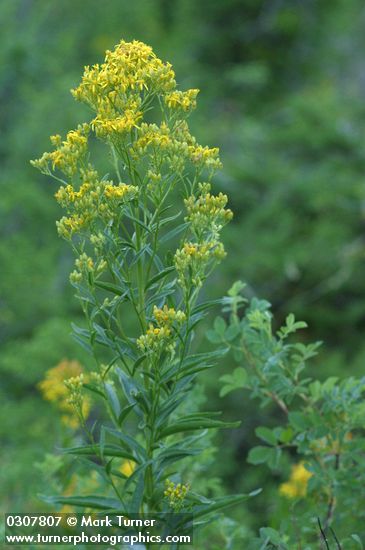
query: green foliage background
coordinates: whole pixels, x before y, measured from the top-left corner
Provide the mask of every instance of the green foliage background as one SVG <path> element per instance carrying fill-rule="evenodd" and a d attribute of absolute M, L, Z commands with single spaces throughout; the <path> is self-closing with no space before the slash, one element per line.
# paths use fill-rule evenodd
<path fill-rule="evenodd" d="M 57 188 L 31 168 L 29 161 L 48 149 L 47 136 L 73 128 L 83 117 L 82 108 L 67 91 L 78 83 L 84 65 L 102 60 L 104 50 L 123 40 L 139 39 L 151 45 L 160 57 L 173 63 L 181 87 L 200 87 L 199 108 L 190 121 L 199 142 L 220 146 L 224 169 L 217 179 L 217 187 L 228 194 L 236 217 L 224 233 L 228 257 L 215 273 L 210 289 L 211 297 L 220 297 L 238 277 L 248 282 L 250 291 L 272 302 L 279 323 L 290 310 L 310 324 L 305 339 L 326 341 L 326 351 L 319 355 L 313 374 L 322 379 L 331 374 L 362 374 L 365 355 L 364 341 L 365 283 L 363 260 L 365 197 L 364 96 L 365 69 L 363 57 L 365 11 L 361 0 L 282 1 L 254 0 L 133 0 L 59 0 L 0 0 L 0 177 L 1 191 L 0 214 L 0 334 L 1 412 L 0 433 L 2 454 L 0 480 L 3 511 L 43 510 L 37 496 L 49 481 L 35 465 L 54 449 L 60 427 L 56 411 L 42 399 L 36 387 L 46 370 L 65 358 L 87 360 L 69 335 L 71 322 L 81 316 L 67 279 L 73 262 L 67 247 L 56 236 L 55 221 L 60 215 L 53 194 Z M 258 442 L 253 429 L 265 423 L 264 413 L 236 392 L 223 400 L 226 419 L 243 419 L 242 428 L 221 434 L 216 444 L 225 450 L 218 453 L 212 466 L 212 478 L 221 474 L 226 490 L 245 491 L 265 485 L 265 495 L 251 502 L 247 521 L 253 528 L 266 524 L 273 511 L 267 505 L 281 480 L 269 483 L 266 470 L 246 465 L 247 450 Z M 214 380 L 207 380 L 209 408 L 220 408 L 218 377 L 234 368 L 223 360 Z M 201 347 L 208 345 L 201 334 Z"/>

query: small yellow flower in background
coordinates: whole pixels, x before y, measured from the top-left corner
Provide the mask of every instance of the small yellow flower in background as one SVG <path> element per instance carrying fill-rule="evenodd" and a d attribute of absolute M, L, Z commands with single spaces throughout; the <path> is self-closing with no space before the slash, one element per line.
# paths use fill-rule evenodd
<path fill-rule="evenodd" d="M 70 392 L 65 382 L 72 380 L 77 380 L 82 382 L 83 368 L 78 361 L 63 360 L 55 367 L 48 370 L 44 379 L 38 385 L 44 399 L 51 402 L 55 403 L 62 414 L 61 419 L 65 425 L 74 429 L 78 427 L 80 422 L 73 405 L 70 401 Z M 89 415 L 90 409 L 90 400 L 87 398 L 82 398 L 82 413 L 85 419 Z M 86 376 L 83 381 L 87 381 Z"/>
<path fill-rule="evenodd" d="M 136 465 L 133 461 L 129 460 L 125 460 L 121 465 L 119 469 L 119 471 L 127 477 L 130 477 L 133 473 L 136 467 Z"/>
<path fill-rule="evenodd" d="M 308 480 L 314 475 L 306 469 L 303 460 L 297 464 L 293 466 L 290 477 L 288 481 L 280 485 L 279 489 L 279 493 L 284 496 L 290 499 L 301 497 L 305 497 L 307 492 L 307 486 Z"/>

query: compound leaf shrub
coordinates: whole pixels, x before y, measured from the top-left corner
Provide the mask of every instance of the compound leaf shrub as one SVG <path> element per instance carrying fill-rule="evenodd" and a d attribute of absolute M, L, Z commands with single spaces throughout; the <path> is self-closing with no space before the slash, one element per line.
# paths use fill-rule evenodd
<path fill-rule="evenodd" d="M 224 194 L 213 195 L 210 180 L 221 165 L 217 149 L 200 145 L 190 133 L 187 118 L 196 105 L 197 90 L 178 91 L 172 66 L 159 60 L 148 45 L 135 41 L 129 44 L 123 41 L 112 51 L 107 51 L 104 63 L 86 68 L 79 87 L 71 91 L 75 98 L 90 107 L 91 119 L 68 133 L 64 140 L 58 135 L 50 137 L 54 148 L 32 164 L 61 184 L 55 196 L 66 214 L 57 222 L 58 234 L 69 242 L 76 256 L 75 268 L 70 277 L 85 316 L 85 326 L 73 326 L 74 336 L 92 357 L 92 372 L 75 376 L 66 381 L 70 403 L 76 412 L 87 438 L 63 452 L 88 460 L 89 466 L 103 477 L 110 489 L 105 495 L 78 495 L 49 497 L 49 502 L 99 509 L 114 509 L 144 513 L 152 512 L 191 511 L 199 518 L 245 499 L 247 494 L 210 500 L 199 496 L 179 474 L 179 460 L 199 455 L 203 430 L 237 425 L 220 421 L 217 414 L 184 409 L 198 373 L 209 368 L 223 352 L 193 353 L 191 347 L 195 329 L 213 303 L 197 301 L 206 279 L 225 254 L 220 238 L 221 229 L 233 217 Z M 89 405 L 90 396 L 107 410 L 107 421 L 91 423 L 85 416 L 85 399 Z M 92 162 L 93 149 L 101 142 L 105 147 L 109 172 L 102 176 Z"/>
<path fill-rule="evenodd" d="M 308 363 L 317 353 L 319 343 L 303 343 L 295 333 L 306 326 L 306 322 L 296 321 L 293 314 L 288 315 L 284 326 L 276 330 L 269 302 L 255 298 L 248 301 L 240 294 L 245 285 L 238 281 L 223 300 L 225 317 L 218 317 L 214 323 L 214 328 L 206 334 L 215 345 L 229 346 L 233 360 L 239 365 L 221 378 L 221 397 L 237 389 L 259 402 L 263 409 L 272 404 L 276 413 L 271 409 L 267 425 L 256 427 L 256 435 L 260 444 L 250 450 L 248 460 L 252 465 L 267 465 L 276 476 L 283 475 L 284 481 L 278 486 L 277 499 L 271 505 L 272 514 L 269 527 L 260 529 L 260 540 L 252 541 L 250 548 L 276 548 L 284 550 L 322 548 L 361 548 L 359 534 L 363 534 L 364 460 L 365 378 L 345 377 L 341 379 L 333 376 L 321 381 L 308 372 Z"/>

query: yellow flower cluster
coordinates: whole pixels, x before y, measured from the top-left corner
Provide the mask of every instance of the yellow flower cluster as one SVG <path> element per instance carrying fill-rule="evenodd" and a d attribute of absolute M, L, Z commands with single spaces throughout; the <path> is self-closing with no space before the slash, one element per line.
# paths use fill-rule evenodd
<path fill-rule="evenodd" d="M 314 475 L 306 469 L 303 461 L 293 466 L 290 477 L 288 481 L 280 485 L 279 489 L 279 493 L 284 496 L 290 499 L 305 497 L 307 492 L 307 484 L 309 479 Z"/>
<path fill-rule="evenodd" d="M 85 418 L 84 411 L 86 402 L 86 407 L 87 415 L 89 412 L 89 401 L 84 397 L 83 392 L 83 387 L 86 380 L 83 373 L 82 373 L 77 376 L 72 377 L 64 381 L 64 383 L 69 393 L 68 402 L 73 408 L 77 416 L 83 424 L 84 422 Z M 89 377 L 86 378 L 89 380 Z"/>
<path fill-rule="evenodd" d="M 76 283 L 80 282 L 83 278 L 88 276 L 89 273 L 93 273 L 95 277 L 107 269 L 107 262 L 103 259 L 99 259 L 96 266 L 94 260 L 85 253 L 82 253 L 75 261 L 75 265 L 77 269 L 70 274 L 70 278 L 71 282 Z"/>
<path fill-rule="evenodd" d="M 76 266 L 81 272 L 84 271 L 92 272 L 94 269 L 94 262 L 91 257 L 88 257 L 86 253 L 82 253 L 75 261 Z"/>
<path fill-rule="evenodd" d="M 166 94 L 164 99 L 167 106 L 171 109 L 175 109 L 179 108 L 186 112 L 190 112 L 192 110 L 196 108 L 196 98 L 199 92 L 199 89 L 190 89 L 184 92 L 176 90 L 170 93 Z"/>
<path fill-rule="evenodd" d="M 171 147 L 173 143 L 169 126 L 163 121 L 160 126 L 153 123 L 152 124 L 142 123 L 138 134 L 138 138 L 134 143 L 131 149 L 131 153 L 134 159 L 136 160 L 146 152 L 148 147 L 150 146 L 155 149 L 161 148 L 159 149 L 165 150 Z"/>
<path fill-rule="evenodd" d="M 97 136 L 104 139 L 116 137 L 122 137 L 136 128 L 143 117 L 143 103 L 146 98 L 155 94 L 165 94 L 176 88 L 175 75 L 170 64 L 162 62 L 154 53 L 151 47 L 137 41 L 129 42 L 121 41 L 112 52 L 107 50 L 104 63 L 86 67 L 80 85 L 72 91 L 75 98 L 86 103 L 96 111 L 96 117 L 92 120 L 91 125 Z M 194 98 L 189 96 L 191 104 Z"/>
<path fill-rule="evenodd" d="M 129 109 L 125 109 L 123 116 L 119 116 L 109 107 L 107 110 L 104 106 L 103 110 L 99 110 L 99 114 L 92 120 L 91 125 L 98 138 L 106 138 L 115 134 L 118 136 L 129 132 L 134 128 L 138 128 L 138 122 L 143 116 L 141 111 Z"/>
<path fill-rule="evenodd" d="M 193 228 L 198 235 L 200 235 L 206 232 L 210 232 L 215 236 L 217 236 L 222 227 L 232 219 L 233 215 L 231 210 L 225 208 L 228 201 L 227 195 L 220 193 L 216 196 L 210 194 L 210 184 L 201 184 L 202 194 L 197 198 L 193 195 L 184 200 L 187 211 L 187 215 L 185 221 L 191 222 Z"/>
<path fill-rule="evenodd" d="M 151 323 L 146 333 L 142 335 L 138 338 L 137 343 L 138 347 L 144 352 L 153 351 L 157 351 L 164 347 L 166 343 L 171 335 L 171 329 L 166 326 L 162 327 L 156 327 Z"/>
<path fill-rule="evenodd" d="M 57 230 L 60 236 L 68 240 L 71 239 L 72 235 L 81 232 L 90 220 L 86 217 L 76 215 L 70 216 L 72 217 L 67 217 L 63 216 L 60 220 L 56 222 Z"/>
<path fill-rule="evenodd" d="M 76 380 L 75 385 L 79 394 L 81 390 L 82 382 L 80 378 L 83 374 L 83 370 L 81 364 L 76 361 L 62 360 L 56 367 L 52 368 L 47 371 L 45 379 L 40 382 L 38 386 L 45 400 L 55 403 L 62 414 L 61 419 L 64 424 L 72 428 L 79 427 L 79 418 L 70 399 L 70 392 L 65 382 L 72 380 Z M 87 398 L 83 398 L 81 405 L 81 410 L 85 419 L 90 411 L 90 402 Z M 85 376 L 84 381 L 88 380 Z"/>
<path fill-rule="evenodd" d="M 176 320 L 180 324 L 186 320 L 186 316 L 185 313 L 179 310 L 177 311 L 173 308 L 168 308 L 168 305 L 163 305 L 165 306 L 161 309 L 154 305 L 153 314 L 156 321 L 159 326 L 171 326 Z"/>
<path fill-rule="evenodd" d="M 189 156 L 193 164 L 201 166 L 205 166 L 212 171 L 220 169 L 223 166 L 219 158 L 219 148 L 209 148 L 208 146 L 194 145 L 190 145 L 189 148 Z"/>
<path fill-rule="evenodd" d="M 100 103 L 107 99 L 115 109 L 124 109 L 124 100 L 128 92 L 143 92 L 166 93 L 176 88 L 175 75 L 170 63 L 163 63 L 154 53 L 151 47 L 139 41 L 126 42 L 122 40 L 113 51 L 107 50 L 104 63 L 86 67 L 81 83 L 72 93 L 77 99 L 86 103 L 96 110 L 100 108 Z"/>
<path fill-rule="evenodd" d="M 84 377 L 83 372 L 77 376 L 75 376 L 65 380 L 64 383 L 69 392 L 68 402 L 76 408 L 76 410 L 79 410 L 82 404 L 82 392 L 84 381 Z"/>
<path fill-rule="evenodd" d="M 164 492 L 164 496 L 168 499 L 170 507 L 175 510 L 181 509 L 184 503 L 184 501 L 189 489 L 189 486 L 180 483 L 176 484 L 173 482 L 167 479 L 165 483 L 166 488 Z"/>
<path fill-rule="evenodd" d="M 64 207 L 65 207 L 73 203 L 82 199 L 90 189 L 90 183 L 83 183 L 80 188 L 79 191 L 75 191 L 74 187 L 69 184 L 65 186 L 61 186 L 57 192 L 55 193 L 55 197 L 58 203 Z"/>
<path fill-rule="evenodd" d="M 212 262 L 220 262 L 226 255 L 223 244 L 217 240 L 200 243 L 188 242 L 184 243 L 182 247 L 175 252 L 174 261 L 175 268 L 178 274 L 178 280 L 180 285 L 185 289 L 188 279 L 196 286 L 201 286 L 202 282 L 202 278 L 205 272 L 206 267 Z"/>
<path fill-rule="evenodd" d="M 91 131 L 112 145 L 114 154 L 121 157 L 125 168 L 133 183 L 137 178 L 140 186 L 146 185 L 151 196 L 164 175 L 163 170 L 167 169 L 169 180 L 172 169 L 175 175 L 184 173 L 186 163 L 192 163 L 196 171 L 207 169 L 210 175 L 221 166 L 218 149 L 201 146 L 191 134 L 185 118 L 196 105 L 197 89 L 182 91 L 177 90 L 174 72 L 170 64 L 162 62 L 147 45 L 137 41 L 129 42 L 121 41 L 113 50 L 106 52 L 104 63 L 86 67 L 80 85 L 72 91 L 74 97 L 90 106 L 95 112 L 94 118 L 88 123 L 83 124 L 68 133 L 64 141 L 58 134 L 50 139 L 56 149 L 31 162 L 44 173 L 56 177 L 53 172 L 59 170 L 66 175 L 66 181 L 56 194 L 56 199 L 68 212 L 57 224 L 58 232 L 63 238 L 71 239 L 74 234 L 96 230 L 92 225 L 98 218 L 105 224 L 116 218 L 116 212 L 121 213 L 116 199 L 126 201 L 135 197 L 139 192 L 136 185 L 120 184 L 116 186 L 101 179 L 88 161 L 88 138 Z M 162 112 L 157 113 L 158 124 L 144 122 L 144 113 L 159 106 Z M 146 171 L 147 177 L 135 177 L 140 167 Z M 167 105 L 167 114 L 162 106 Z"/>
<path fill-rule="evenodd" d="M 90 227 L 93 222 L 100 218 L 107 222 L 113 219 L 117 214 L 119 210 L 118 205 L 120 201 L 131 201 L 137 194 L 139 189 L 135 186 L 129 185 L 123 183 L 116 185 L 109 181 L 101 180 L 96 171 L 90 167 L 79 171 L 83 181 L 78 191 L 70 184 L 60 187 L 55 196 L 60 205 L 67 210 L 68 216 L 64 216 L 57 223 L 57 228 L 60 235 L 66 239 L 70 239 L 72 235 Z"/>
<path fill-rule="evenodd" d="M 190 133 L 187 122 L 178 120 L 175 125 L 170 126 L 164 121 L 159 125 L 152 123 L 150 124 L 142 123 L 139 129 L 137 138 L 133 143 L 130 149 L 131 156 L 136 161 L 143 159 L 148 152 L 152 168 L 156 168 L 155 163 L 157 157 L 158 159 L 158 167 L 161 168 L 161 162 L 167 163 L 168 167 L 181 171 L 187 161 L 192 163 L 201 169 L 205 167 L 211 171 L 213 171 L 221 167 L 221 163 L 219 159 L 219 148 L 214 148 L 204 147 L 198 144 L 195 139 Z"/>
<path fill-rule="evenodd" d="M 121 199 L 127 197 L 125 196 L 130 196 L 137 192 L 137 188 L 130 185 L 124 184 L 115 185 L 111 184 L 106 184 L 104 190 L 105 196 L 109 199 Z"/>
<path fill-rule="evenodd" d="M 173 354 L 175 345 L 172 340 L 172 327 L 174 323 L 181 324 L 185 321 L 186 317 L 185 313 L 179 310 L 177 311 L 173 308 L 169 308 L 165 305 L 162 309 L 154 307 L 153 316 L 157 326 L 152 323 L 149 324 L 149 327 L 145 334 L 142 335 L 138 338 L 137 343 L 138 347 L 144 352 L 159 352 L 164 349 Z"/>
<path fill-rule="evenodd" d="M 51 137 L 51 143 L 56 147 L 54 151 L 44 153 L 41 158 L 30 162 L 42 172 L 49 175 L 51 166 L 53 170 L 57 169 L 63 172 L 67 177 L 71 177 L 76 174 L 84 160 L 88 149 L 88 135 L 90 131 L 90 127 L 87 123 L 80 125 L 76 130 L 72 130 L 66 135 L 66 140 L 62 141 L 61 136 L 57 135 Z"/>

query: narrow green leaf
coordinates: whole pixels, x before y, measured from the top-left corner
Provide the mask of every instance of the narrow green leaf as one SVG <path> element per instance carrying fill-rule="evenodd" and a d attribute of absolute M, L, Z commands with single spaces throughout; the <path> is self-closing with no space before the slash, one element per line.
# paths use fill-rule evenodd
<path fill-rule="evenodd" d="M 84 349 L 89 353 L 87 354 L 93 355 L 93 351 L 91 345 L 83 340 L 84 339 L 77 334 L 73 333 L 72 335 L 74 340 Z"/>
<path fill-rule="evenodd" d="M 137 481 L 132 499 L 130 506 L 130 512 L 133 513 L 139 513 L 142 502 L 144 489 L 144 472 L 142 471 L 139 476 Z"/>
<path fill-rule="evenodd" d="M 110 475 L 111 471 L 112 465 L 114 458 L 111 458 L 107 463 L 105 466 L 105 471 L 108 476 Z"/>
<path fill-rule="evenodd" d="M 99 395 L 105 399 L 105 396 L 102 391 L 101 391 L 93 386 L 89 384 L 85 384 L 84 382 L 83 387 L 92 392 Z"/>
<path fill-rule="evenodd" d="M 117 368 L 116 371 L 123 390 L 129 404 L 133 405 L 137 404 L 135 409 L 137 413 L 141 416 L 143 416 L 143 412 L 140 407 L 147 413 L 148 411 L 148 405 L 145 401 L 143 392 L 143 388 L 138 384 L 136 380 L 128 376 L 119 368 Z"/>
<path fill-rule="evenodd" d="M 216 305 L 221 305 L 222 301 L 221 299 L 217 299 L 215 300 L 211 300 L 204 302 L 203 302 L 194 308 L 192 313 L 194 314 L 204 311 L 213 307 Z"/>
<path fill-rule="evenodd" d="M 220 358 L 224 356 L 227 352 L 229 348 L 225 347 L 209 352 L 205 353 L 193 354 L 189 356 L 184 360 L 182 364 L 182 368 L 191 367 L 206 361 Z"/>
<path fill-rule="evenodd" d="M 148 281 L 145 287 L 145 291 L 146 290 L 152 286 L 154 284 L 160 280 L 165 277 L 170 273 L 176 270 L 174 266 L 170 266 L 165 269 L 157 274 Z"/>
<path fill-rule="evenodd" d="M 240 421 L 234 422 L 226 422 L 215 420 L 211 420 L 207 418 L 203 418 L 200 420 L 193 420 L 185 422 L 177 422 L 161 430 L 159 439 L 166 437 L 173 434 L 196 430 L 210 429 L 221 428 L 234 428 L 238 427 L 241 423 Z"/>
<path fill-rule="evenodd" d="M 102 289 L 110 292 L 119 296 L 126 295 L 127 293 L 124 289 L 114 284 L 106 282 L 100 281 L 95 281 L 95 286 Z"/>
<path fill-rule="evenodd" d="M 187 457 L 199 455 L 203 450 L 202 448 L 188 449 L 176 447 L 175 449 L 171 449 L 161 452 L 157 459 L 160 463 L 160 467 L 164 469 L 174 463 L 180 460 L 187 458 Z"/>
<path fill-rule="evenodd" d="M 100 456 L 100 450 L 99 445 L 91 445 L 79 446 L 67 448 L 62 448 L 61 451 L 65 454 L 69 454 L 79 456 Z M 126 451 L 120 447 L 116 445 L 108 444 L 104 446 L 103 455 L 109 457 L 119 457 L 136 461 L 136 459 L 131 453 Z"/>
<path fill-rule="evenodd" d="M 164 235 L 159 239 L 160 244 L 162 244 L 173 238 L 184 231 L 188 226 L 190 224 L 186 223 L 183 223 L 172 229 Z"/>
<path fill-rule="evenodd" d="M 162 213 L 164 213 L 168 211 L 171 207 L 172 206 L 168 206 L 162 211 L 161 212 L 161 217 L 159 222 L 159 226 L 162 227 L 171 222 L 177 219 L 181 216 L 181 211 L 180 211 L 173 215 L 165 218 L 162 218 Z M 157 224 L 156 224 L 152 227 L 157 227 Z M 189 225 L 187 222 L 185 225 Z"/>
<path fill-rule="evenodd" d="M 136 223 L 144 229 L 149 233 L 150 233 L 150 228 L 146 225 L 140 220 L 138 219 L 134 216 L 129 213 L 130 212 L 125 211 L 125 216 L 127 217 Z"/>
<path fill-rule="evenodd" d="M 121 426 L 128 415 L 134 407 L 135 405 L 133 404 L 129 404 L 131 405 L 126 406 L 121 412 L 118 418 L 118 425 Z"/>
<path fill-rule="evenodd" d="M 178 380 L 180 380 L 186 377 L 192 377 L 190 376 L 195 375 L 198 373 L 212 368 L 215 365 L 209 364 L 202 364 L 187 370 L 185 370 L 178 376 Z"/>
<path fill-rule="evenodd" d="M 98 495 L 82 496 L 69 496 L 65 497 L 59 496 L 52 496 L 40 495 L 42 500 L 50 504 L 56 504 L 69 505 L 81 507 L 86 508 L 90 508 L 104 510 L 120 510 L 121 504 L 119 500 L 110 498 L 103 497 Z"/>
<path fill-rule="evenodd" d="M 103 462 L 104 459 L 105 439 L 105 427 L 103 426 L 101 427 L 100 436 L 100 441 L 99 443 L 100 455 Z"/>
<path fill-rule="evenodd" d="M 211 513 L 219 511 L 227 507 L 232 506 L 245 501 L 261 492 L 261 489 L 260 489 L 248 494 L 235 495 L 224 497 L 218 498 L 213 502 L 209 504 L 204 504 L 193 508 L 193 515 L 195 520 Z"/>
<path fill-rule="evenodd" d="M 121 408 L 117 394 L 114 387 L 111 383 L 107 382 L 103 384 L 105 388 L 108 401 L 116 419 L 118 419 L 121 412 Z"/>
<path fill-rule="evenodd" d="M 134 438 L 121 431 L 114 429 L 115 428 L 106 427 L 105 430 L 112 435 L 118 439 L 124 447 L 128 450 L 134 451 L 137 457 L 141 457 L 141 461 L 146 459 L 146 452 L 143 446 L 137 442 Z M 132 459 L 135 460 L 135 458 Z"/>
<path fill-rule="evenodd" d="M 80 327 L 79 326 L 72 322 L 71 325 L 73 332 L 78 335 L 83 336 L 87 339 L 90 337 L 90 332 L 88 329 Z"/>
<path fill-rule="evenodd" d="M 143 362 L 147 357 L 147 355 L 142 355 L 137 359 L 133 365 L 132 370 L 133 374 L 135 373 L 140 364 L 144 363 Z"/>

